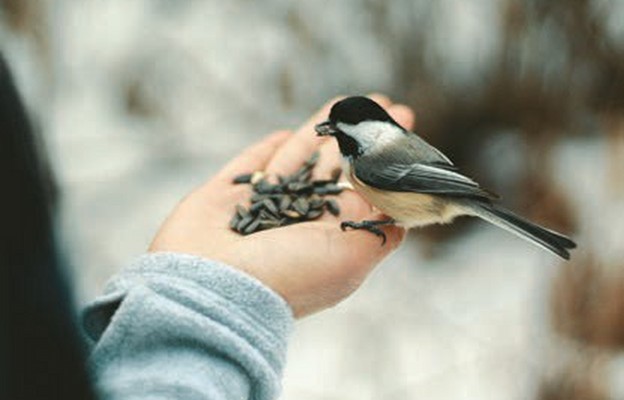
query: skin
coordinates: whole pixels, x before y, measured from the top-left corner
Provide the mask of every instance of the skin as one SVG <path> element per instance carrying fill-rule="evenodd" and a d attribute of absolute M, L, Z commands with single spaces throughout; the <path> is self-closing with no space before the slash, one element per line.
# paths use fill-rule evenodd
<path fill-rule="evenodd" d="M 275 174 L 287 175 L 293 172 L 317 149 L 320 153 L 320 159 L 313 173 L 315 179 L 328 179 L 333 169 L 340 166 L 341 158 L 335 140 L 317 137 L 313 126 L 326 119 L 332 105 L 341 98 L 336 98 L 326 104 L 296 131 L 276 131 L 245 150 L 225 166 L 218 174 L 185 197 L 164 222 L 149 248 L 151 252 L 181 252 L 223 262 L 256 278 L 282 296 L 290 306 L 295 317 L 299 318 L 335 305 L 356 290 L 375 266 L 401 244 L 406 232 L 397 226 L 383 227 L 388 242 L 382 247 L 379 238 L 366 231 L 341 232 L 339 222 L 347 220 L 372 220 L 384 218 L 354 191 L 345 191 L 336 198 L 342 210 L 338 218 L 326 213 L 317 221 L 302 223 L 242 236 L 230 230 L 228 225 L 236 204 L 249 205 L 250 185 L 233 185 L 231 179 L 240 174 L 262 170 L 269 174 L 269 179 L 275 179 Z M 385 108 L 396 121 L 408 129 L 413 129 L 414 114 L 407 106 L 392 103 L 386 96 L 376 94 L 369 96 Z"/>

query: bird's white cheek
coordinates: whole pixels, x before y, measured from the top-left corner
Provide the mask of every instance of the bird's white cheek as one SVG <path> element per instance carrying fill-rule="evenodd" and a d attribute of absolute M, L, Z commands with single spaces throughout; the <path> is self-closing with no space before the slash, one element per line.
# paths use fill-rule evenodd
<path fill-rule="evenodd" d="M 387 146 L 404 137 L 403 131 L 399 128 L 386 122 L 376 121 L 365 121 L 355 125 L 356 126 L 342 123 L 338 123 L 338 128 L 346 134 L 350 136 L 357 141 L 364 152 L 375 149 Z"/>

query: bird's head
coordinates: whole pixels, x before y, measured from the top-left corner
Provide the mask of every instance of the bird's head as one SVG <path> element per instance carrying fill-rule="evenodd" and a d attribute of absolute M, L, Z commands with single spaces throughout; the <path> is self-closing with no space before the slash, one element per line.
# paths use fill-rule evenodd
<path fill-rule="evenodd" d="M 355 158 L 369 151 L 373 151 L 380 146 L 383 146 L 404 135 L 405 131 L 379 104 L 369 98 L 361 96 L 352 96 L 344 99 L 334 104 L 331 109 L 329 119 L 315 126 L 315 130 L 319 136 L 334 136 L 337 140 L 342 154 L 346 157 Z"/>

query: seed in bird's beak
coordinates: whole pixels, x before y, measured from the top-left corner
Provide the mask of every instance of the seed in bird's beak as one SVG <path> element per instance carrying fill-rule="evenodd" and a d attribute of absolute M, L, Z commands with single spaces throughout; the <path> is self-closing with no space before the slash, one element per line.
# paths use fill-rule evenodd
<path fill-rule="evenodd" d="M 318 136 L 332 136 L 336 134 L 338 130 L 336 130 L 338 129 L 334 126 L 335 125 L 328 120 L 327 121 L 320 123 L 315 126 L 315 132 L 316 130 Z"/>

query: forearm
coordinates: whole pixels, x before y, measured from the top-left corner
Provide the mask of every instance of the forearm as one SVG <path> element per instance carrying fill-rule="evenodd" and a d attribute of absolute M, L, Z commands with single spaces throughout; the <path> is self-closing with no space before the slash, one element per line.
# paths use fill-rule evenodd
<path fill-rule="evenodd" d="M 289 307 L 279 296 L 253 278 L 227 266 L 196 257 L 170 253 L 145 255 L 129 268 L 117 275 L 108 285 L 105 294 L 87 308 L 84 321 L 89 336 L 96 341 L 92 356 L 92 364 L 101 393 L 107 398 L 123 399 L 132 398 L 152 398 L 271 399 L 277 397 L 286 349 L 286 338 L 292 324 L 292 315 Z"/>

